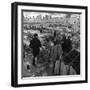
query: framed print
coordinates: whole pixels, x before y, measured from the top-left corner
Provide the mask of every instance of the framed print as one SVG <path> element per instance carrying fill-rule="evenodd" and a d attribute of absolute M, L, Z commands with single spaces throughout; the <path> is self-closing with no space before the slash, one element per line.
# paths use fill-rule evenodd
<path fill-rule="evenodd" d="M 88 79 L 87 78 L 87 28 L 87 24 L 88 26 L 87 19 L 88 10 L 87 6 L 60 5 L 52 4 L 31 3 L 17 2 L 15 2 L 10 5 L 12 6 L 11 11 L 12 20 L 11 24 L 12 28 L 11 29 L 12 35 L 11 39 L 12 47 L 11 70 L 11 84 L 13 87 L 28 86 L 51 85 L 60 84 L 81 83 L 86 83 Z"/>

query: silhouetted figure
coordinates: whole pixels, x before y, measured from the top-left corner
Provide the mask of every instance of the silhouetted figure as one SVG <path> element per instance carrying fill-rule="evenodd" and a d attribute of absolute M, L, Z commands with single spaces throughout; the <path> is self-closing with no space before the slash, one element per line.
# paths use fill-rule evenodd
<path fill-rule="evenodd" d="M 72 43 L 70 39 L 71 38 L 66 38 L 66 36 L 63 36 L 63 38 L 62 42 L 63 40 L 62 47 L 64 53 L 68 53 L 72 48 Z"/>
<path fill-rule="evenodd" d="M 32 48 L 33 52 L 33 58 L 34 56 L 33 61 L 33 65 L 35 65 L 35 58 L 39 55 L 41 44 L 40 40 L 38 39 L 38 35 L 36 34 L 34 34 L 34 38 L 31 40 L 30 44 L 30 48 Z"/>

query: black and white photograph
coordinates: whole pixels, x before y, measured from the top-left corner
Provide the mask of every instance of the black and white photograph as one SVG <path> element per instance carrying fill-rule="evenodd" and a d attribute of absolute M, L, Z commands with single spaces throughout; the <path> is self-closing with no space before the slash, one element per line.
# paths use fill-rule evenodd
<path fill-rule="evenodd" d="M 81 6 L 58 5 L 52 4 L 45 4 L 25 3 L 17 3 L 17 2 L 12 4 L 12 42 L 13 40 L 12 47 L 12 86 L 27 86 L 48 85 L 61 84 L 76 83 L 80 83 L 87 82 L 87 7 Z"/>
<path fill-rule="evenodd" d="M 25 77 L 37 77 L 48 76 L 52 76 L 73 75 L 80 75 L 80 15 L 81 15 L 80 13 L 64 12 L 57 13 L 51 12 L 43 12 L 23 11 L 22 14 L 22 50 L 23 48 L 22 53 L 23 54 L 22 61 L 22 78 Z"/>

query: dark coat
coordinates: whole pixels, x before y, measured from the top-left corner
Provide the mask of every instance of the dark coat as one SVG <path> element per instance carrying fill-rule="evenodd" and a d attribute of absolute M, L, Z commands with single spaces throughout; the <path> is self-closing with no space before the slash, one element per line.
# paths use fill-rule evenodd
<path fill-rule="evenodd" d="M 30 43 L 30 49 L 31 47 L 33 51 L 33 55 L 36 56 L 38 55 L 40 50 L 41 44 L 40 40 L 37 38 L 33 38 Z"/>
<path fill-rule="evenodd" d="M 63 39 L 63 41 L 62 48 L 64 52 L 69 53 L 67 52 L 71 51 L 72 47 L 72 43 L 70 39 Z"/>

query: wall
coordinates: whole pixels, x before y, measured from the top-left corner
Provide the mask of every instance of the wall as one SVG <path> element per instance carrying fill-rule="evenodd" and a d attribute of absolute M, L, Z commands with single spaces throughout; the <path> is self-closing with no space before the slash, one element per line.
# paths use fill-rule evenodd
<path fill-rule="evenodd" d="M 14 2 L 14 0 L 1 0 L 0 5 L 0 42 L 1 40 L 0 47 L 0 88 L 1 90 L 3 89 L 5 90 L 10 89 L 8 90 L 12 90 L 16 89 L 10 86 L 11 74 L 11 2 Z M 47 86 L 37 87 L 33 87 L 17 88 L 19 89 L 23 89 L 23 90 L 25 89 L 30 90 L 28 89 L 35 90 L 35 89 L 42 90 L 42 89 L 45 90 L 49 89 L 54 90 L 58 90 L 63 89 L 63 90 L 67 89 L 72 90 L 78 90 L 76 89 L 80 90 L 78 89 L 84 90 L 88 90 L 90 87 L 89 85 L 90 83 L 87 84 L 77 84 L 63 85 Z M 20 0 L 22 1 L 42 3 L 47 3 L 58 4 L 62 4 L 77 5 L 84 5 L 89 7 L 90 9 L 89 3 L 90 5 L 90 0 Z M 89 41 L 89 45 L 90 47 L 90 43 Z M 89 74 L 90 76 L 90 72 L 89 70 Z M 90 61 L 88 62 L 89 64 L 90 62 Z M 89 47 L 88 50 L 90 49 Z M 90 69 L 90 64 L 89 67 Z M 15 0 L 17 1 L 19 0 Z M 90 34 L 90 30 L 89 33 Z M 90 35 L 89 36 L 90 39 Z M 90 82 L 90 78 L 89 81 Z M 90 12 L 89 13 L 90 15 Z"/>

